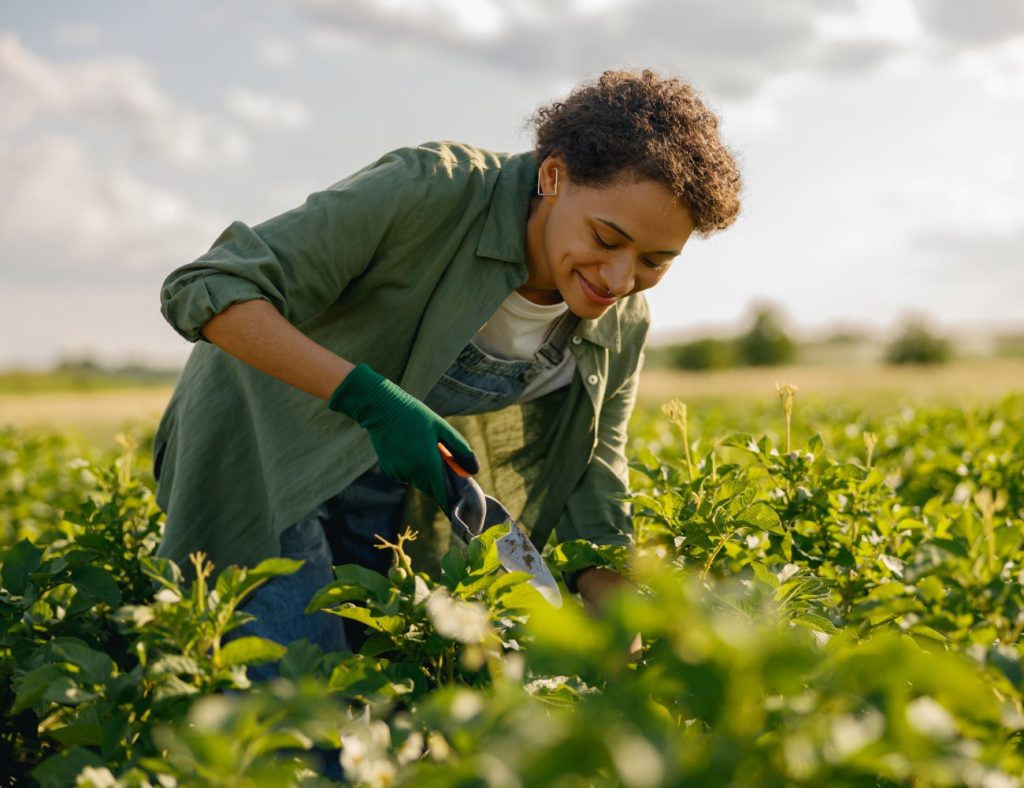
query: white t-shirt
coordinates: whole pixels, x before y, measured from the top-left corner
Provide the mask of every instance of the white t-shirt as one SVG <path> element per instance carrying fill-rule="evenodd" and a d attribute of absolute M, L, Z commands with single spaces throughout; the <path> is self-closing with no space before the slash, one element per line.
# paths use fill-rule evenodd
<path fill-rule="evenodd" d="M 564 302 L 550 305 L 535 304 L 513 290 L 489 321 L 477 332 L 472 341 L 482 351 L 496 358 L 508 360 L 532 360 L 553 322 L 569 309 Z M 562 360 L 556 367 L 542 370 L 526 387 L 516 402 L 526 402 L 570 383 L 575 369 L 575 360 L 571 352 L 566 347 Z"/>

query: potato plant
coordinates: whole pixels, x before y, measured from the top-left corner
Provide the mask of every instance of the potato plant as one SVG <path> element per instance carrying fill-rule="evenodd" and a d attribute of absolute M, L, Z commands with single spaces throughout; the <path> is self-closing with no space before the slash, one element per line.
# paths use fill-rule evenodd
<path fill-rule="evenodd" d="M 780 387 L 779 407 L 751 412 L 668 404 L 663 411 L 640 410 L 634 419 L 632 504 L 637 536 L 634 550 L 569 543 L 550 548 L 545 557 L 557 574 L 599 562 L 629 574 L 637 587 L 595 614 L 569 595 L 562 610 L 551 609 L 521 577 L 501 570 L 494 546 L 500 527 L 466 548 L 452 547 L 434 578 L 417 569 L 407 554 L 411 531 L 380 547 L 393 557 L 387 575 L 346 564 L 309 605 L 356 622 L 367 634 L 357 653 L 324 653 L 305 641 L 283 644 L 237 635 L 244 598 L 268 579 L 299 568 L 284 558 L 215 573 L 203 555 L 193 556 L 195 582 L 184 584 L 180 567 L 153 555 L 162 524 L 144 468 L 146 440 L 123 439 L 119 457 L 82 459 L 63 441 L 0 433 L 5 540 L 0 570 L 0 776 L 6 785 L 322 785 L 581 785 L 1019 785 L 1024 768 L 1024 709 L 1020 638 L 1024 623 L 1024 397 L 963 409 L 937 406 L 868 416 L 842 404 L 803 407 L 793 387 Z M 254 682 L 249 668 L 275 662 L 278 678 Z M 628 649 L 637 631 L 645 638 L 642 658 L 631 662 Z"/>

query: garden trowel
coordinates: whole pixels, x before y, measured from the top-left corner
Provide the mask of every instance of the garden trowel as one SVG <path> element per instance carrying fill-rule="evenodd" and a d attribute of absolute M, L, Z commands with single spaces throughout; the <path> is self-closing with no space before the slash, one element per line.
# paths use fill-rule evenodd
<path fill-rule="evenodd" d="M 446 472 L 446 491 L 453 504 L 448 514 L 454 534 L 467 544 L 486 530 L 496 525 L 509 524 L 509 532 L 497 540 L 496 545 L 499 558 L 503 567 L 510 572 L 524 572 L 531 576 L 529 582 L 553 607 L 561 607 L 562 602 L 561 593 L 553 576 L 536 547 L 531 542 L 522 528 L 512 517 L 506 508 L 494 497 L 486 495 L 472 476 L 458 465 L 449 450 L 442 444 L 438 443 Z"/>

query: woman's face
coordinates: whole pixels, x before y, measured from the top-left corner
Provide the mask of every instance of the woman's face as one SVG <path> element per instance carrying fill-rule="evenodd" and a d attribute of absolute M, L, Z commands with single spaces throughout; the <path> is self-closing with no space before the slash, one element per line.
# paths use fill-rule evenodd
<path fill-rule="evenodd" d="M 548 157 L 539 168 L 542 190 L 554 191 L 554 169 L 558 170 L 557 195 L 541 197 L 527 223 L 527 263 L 530 278 L 518 292 L 535 303 L 556 303 L 563 299 L 573 313 L 586 320 L 599 317 L 620 298 L 653 287 L 661 280 L 693 231 L 693 222 L 687 209 L 662 185 L 652 180 L 629 180 L 598 188 L 575 186 L 568 178 L 564 164 L 556 157 Z"/>

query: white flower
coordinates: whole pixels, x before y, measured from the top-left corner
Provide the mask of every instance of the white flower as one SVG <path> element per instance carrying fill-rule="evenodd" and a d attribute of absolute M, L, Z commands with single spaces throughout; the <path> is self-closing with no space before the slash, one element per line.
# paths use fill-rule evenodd
<path fill-rule="evenodd" d="M 391 742 L 390 730 L 385 722 L 377 720 L 370 720 L 363 716 L 348 724 L 339 731 L 342 750 L 340 762 L 347 776 L 356 783 L 365 784 L 375 788 L 392 784 L 396 773 L 396 768 L 389 758 L 389 750 Z"/>
<path fill-rule="evenodd" d="M 844 760 L 878 739 L 885 729 L 885 721 L 883 715 L 875 709 L 871 709 L 858 716 L 846 714 L 837 717 L 830 723 L 829 738 L 826 752 L 832 762 Z"/>
<path fill-rule="evenodd" d="M 947 740 L 955 737 L 957 730 L 954 719 L 946 709 L 931 697 L 927 696 L 921 696 L 907 704 L 906 711 L 907 722 L 921 734 L 937 740 Z"/>
<path fill-rule="evenodd" d="M 608 736 L 608 743 L 614 765 L 623 784 L 629 788 L 652 788 L 663 783 L 665 769 L 661 753 L 643 737 L 623 731 L 615 731 Z"/>
<path fill-rule="evenodd" d="M 885 566 L 897 577 L 902 577 L 904 568 L 904 562 L 900 559 L 894 556 L 883 554 L 879 556 L 880 562 Z"/>
<path fill-rule="evenodd" d="M 799 572 L 799 568 L 798 565 L 791 563 L 786 563 L 783 567 L 776 575 L 780 584 L 784 584 L 791 578 Z"/>
<path fill-rule="evenodd" d="M 412 731 L 398 750 L 396 754 L 398 762 L 403 765 L 410 763 L 420 758 L 424 751 L 424 736 L 418 731 Z"/>
<path fill-rule="evenodd" d="M 88 786 L 91 788 L 115 788 L 118 784 L 117 780 L 109 769 L 105 767 L 97 767 L 86 766 L 79 774 L 76 779 L 75 786 Z"/>
<path fill-rule="evenodd" d="M 155 601 L 168 604 L 173 604 L 181 601 L 181 597 L 179 593 L 172 589 L 165 587 L 156 592 L 154 596 Z"/>
<path fill-rule="evenodd" d="M 426 603 L 426 609 L 431 622 L 436 632 L 446 638 L 468 644 L 481 643 L 489 631 L 487 610 L 480 604 L 452 599 L 444 587 L 435 589 Z"/>

